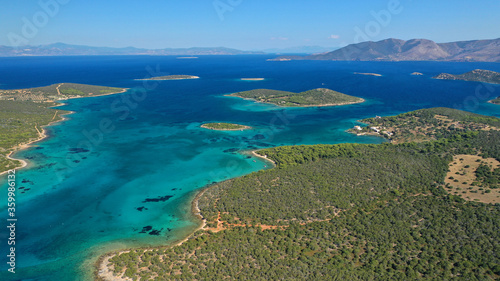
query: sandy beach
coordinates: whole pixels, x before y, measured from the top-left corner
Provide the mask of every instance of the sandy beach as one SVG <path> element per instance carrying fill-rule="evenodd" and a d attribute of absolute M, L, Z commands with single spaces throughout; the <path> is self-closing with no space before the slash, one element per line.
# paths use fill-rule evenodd
<path fill-rule="evenodd" d="M 191 213 L 195 219 L 199 221 L 199 225 L 196 228 L 183 238 L 177 241 L 172 242 L 165 245 L 156 247 L 138 248 L 134 248 L 134 250 L 142 249 L 148 251 L 152 251 L 158 248 L 163 247 L 174 247 L 179 246 L 186 242 L 199 230 L 205 229 L 206 224 L 206 220 L 202 217 L 201 212 L 198 206 L 198 201 L 206 190 L 210 189 L 213 185 L 210 185 L 197 192 L 195 197 L 191 200 Z M 130 252 L 133 249 L 123 249 L 123 250 L 116 252 L 109 253 L 104 255 L 99 258 L 95 265 L 95 273 L 94 273 L 96 281 L 130 281 L 133 279 L 114 276 L 113 272 L 111 268 L 111 264 L 109 260 L 117 255 Z"/>
<path fill-rule="evenodd" d="M 144 248 L 146 250 L 152 251 L 160 247 L 175 247 L 181 245 L 187 241 L 199 230 L 204 230 L 206 226 L 206 219 L 202 216 L 201 211 L 198 204 L 200 199 L 206 191 L 213 187 L 216 184 L 211 184 L 198 191 L 194 197 L 191 202 L 191 214 L 200 222 L 199 226 L 190 233 L 184 238 L 178 241 L 167 244 L 163 246 L 156 247 Z M 115 256 L 123 253 L 127 253 L 131 251 L 130 249 L 125 249 L 118 252 L 114 252 L 106 254 L 100 257 L 96 263 L 95 268 L 95 272 L 96 280 L 101 281 L 128 281 L 132 279 L 128 278 L 125 278 L 114 276 L 111 267 L 109 260 Z M 271 163 L 275 167 L 276 165 L 274 161 L 258 154 L 257 154 L 255 150 L 251 151 L 242 152 L 259 158 Z"/>

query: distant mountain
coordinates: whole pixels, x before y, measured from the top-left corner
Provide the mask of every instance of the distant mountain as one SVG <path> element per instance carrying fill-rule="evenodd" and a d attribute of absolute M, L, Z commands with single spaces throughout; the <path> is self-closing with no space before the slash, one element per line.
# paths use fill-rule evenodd
<path fill-rule="evenodd" d="M 317 46 L 297 46 L 299 47 L 279 48 L 275 48 L 265 49 L 261 51 L 267 53 L 284 54 L 316 54 L 328 52 L 338 49 L 338 48 L 325 47 Z"/>
<path fill-rule="evenodd" d="M 500 84 L 500 73 L 487 70 L 477 69 L 463 74 L 455 75 L 446 73 L 442 73 L 432 78 L 436 79 L 451 80 L 456 80 L 473 81 L 491 83 Z"/>
<path fill-rule="evenodd" d="M 96 47 L 77 45 L 70 45 L 62 43 L 55 43 L 55 44 L 36 46 L 26 46 L 18 47 L 0 46 L 0 57 L 23 56 L 66 56 L 73 55 L 77 56 L 94 55 L 174 55 L 172 56 L 181 55 L 189 56 L 192 55 L 229 55 L 252 54 L 262 54 L 262 52 L 258 52 L 244 51 L 222 47 L 206 48 L 176 48 L 154 49 L 146 49 L 131 47 L 120 48 L 102 47 Z"/>
<path fill-rule="evenodd" d="M 464 41 L 447 43 L 436 43 L 430 40 L 424 39 L 414 39 L 406 41 L 392 38 L 376 42 L 370 41 L 356 44 L 352 44 L 334 51 L 322 54 L 299 57 L 295 56 L 291 57 L 279 57 L 274 60 L 326 60 L 349 61 L 471 61 L 494 62 L 500 62 L 500 39 Z"/>

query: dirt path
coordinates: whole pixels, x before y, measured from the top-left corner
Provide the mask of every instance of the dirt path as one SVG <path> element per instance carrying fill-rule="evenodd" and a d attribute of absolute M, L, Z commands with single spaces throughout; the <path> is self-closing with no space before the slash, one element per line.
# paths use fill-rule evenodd
<path fill-rule="evenodd" d="M 59 84 L 56 88 L 58 95 L 61 95 L 59 88 L 65 83 L 60 83 L 62 84 Z"/>

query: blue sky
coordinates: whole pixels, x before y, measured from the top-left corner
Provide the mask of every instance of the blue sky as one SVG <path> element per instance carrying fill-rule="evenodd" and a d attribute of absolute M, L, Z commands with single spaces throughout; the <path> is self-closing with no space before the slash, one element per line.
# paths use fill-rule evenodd
<path fill-rule="evenodd" d="M 136 0 L 32 0 L 14 1 L 0 0 L 0 45 L 38 45 L 59 42 L 92 46 L 157 48 L 208 47 L 223 46 L 247 50 L 312 45 L 335 47 L 366 40 L 427 38 L 439 42 L 500 38 L 500 0 L 471 1 L 453 0 L 351 0 L 347 1 L 321 0 L 300 1 L 296 0 Z"/>

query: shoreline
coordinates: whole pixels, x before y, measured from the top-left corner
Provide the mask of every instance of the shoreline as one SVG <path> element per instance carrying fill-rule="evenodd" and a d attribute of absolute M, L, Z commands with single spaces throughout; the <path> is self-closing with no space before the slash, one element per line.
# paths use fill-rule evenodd
<path fill-rule="evenodd" d="M 203 195 L 207 191 L 219 183 L 212 183 L 205 186 L 199 190 L 195 191 L 191 201 L 190 215 L 199 222 L 199 225 L 182 239 L 171 242 L 161 246 L 157 246 L 140 248 L 129 248 L 104 254 L 97 259 L 94 268 L 94 276 L 97 281 L 125 281 L 130 280 L 112 275 L 114 274 L 110 267 L 109 259 L 120 254 L 129 252 L 133 250 L 143 249 L 147 251 L 152 251 L 159 248 L 166 247 L 173 247 L 180 246 L 191 238 L 198 230 L 205 230 L 206 220 L 201 213 L 199 206 L 199 200 Z M 257 149 L 251 151 L 245 151 L 241 154 L 249 154 L 264 160 L 273 164 L 273 168 L 277 166 L 274 161 L 256 153 Z"/>
<path fill-rule="evenodd" d="M 93 274 L 96 281 L 126 281 L 131 280 L 128 278 L 124 278 L 113 275 L 113 272 L 110 268 L 110 264 L 109 260 L 115 256 L 123 253 L 127 253 L 133 250 L 139 250 L 152 251 L 159 248 L 180 246 L 191 238 L 197 231 L 205 229 L 206 221 L 201 214 L 201 210 L 199 209 L 198 202 L 201 197 L 204 193 L 215 185 L 213 183 L 207 185 L 199 190 L 195 191 L 191 197 L 191 201 L 190 216 L 199 224 L 194 230 L 190 232 L 183 238 L 166 243 L 165 245 L 149 247 L 129 248 L 125 248 L 121 250 L 115 251 L 101 255 L 95 263 L 94 266 L 94 272 Z"/>
<path fill-rule="evenodd" d="M 49 137 L 45 128 L 51 126 L 55 125 L 56 123 L 63 122 L 69 119 L 64 116 L 75 113 L 75 111 L 66 111 L 66 113 L 60 115 L 61 119 L 52 121 L 46 125 L 41 126 L 42 131 L 41 132 L 35 127 L 39 133 L 39 137 L 33 140 L 31 140 L 26 143 L 21 143 L 10 148 L 11 152 L 5 156 L 7 159 L 20 162 L 22 166 L 4 171 L 0 171 L 0 175 L 6 174 L 11 170 L 19 170 L 24 168 L 29 165 L 29 161 L 22 159 L 13 158 L 12 155 L 15 153 L 19 152 L 28 148 L 33 144 L 44 140 Z M 56 101 L 63 101 L 71 99 L 84 98 L 89 98 L 103 96 L 125 93 L 130 88 L 123 88 L 122 91 L 118 92 L 103 94 L 99 95 L 95 95 L 84 97 L 71 97 L 63 99 Z M 63 102 L 48 108 L 54 108 L 62 106 L 67 105 L 67 104 Z M 55 113 L 57 115 L 57 109 Z M 62 85 L 63 83 L 59 83 Z"/>
<path fill-rule="evenodd" d="M 258 101 L 254 99 L 242 97 L 234 94 L 227 94 L 226 97 L 235 97 L 263 104 L 273 105 L 280 108 L 292 108 L 313 107 L 326 107 L 339 106 L 357 104 L 366 102 L 366 100 L 362 98 L 358 98 L 360 99 L 360 101 L 348 102 L 332 104 L 309 105 L 288 106 L 283 106 L 272 103 Z"/>

